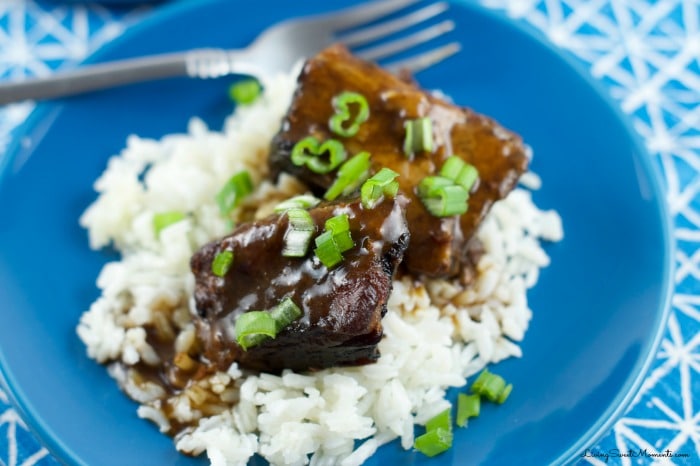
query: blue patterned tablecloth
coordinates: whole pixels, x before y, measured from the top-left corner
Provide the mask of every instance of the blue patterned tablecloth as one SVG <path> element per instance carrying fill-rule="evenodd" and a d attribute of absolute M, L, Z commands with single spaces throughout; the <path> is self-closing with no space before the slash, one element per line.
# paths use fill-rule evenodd
<path fill-rule="evenodd" d="M 588 66 L 592 75 L 604 82 L 625 113 L 630 115 L 664 177 L 677 246 L 675 258 L 675 288 L 670 319 L 660 348 L 639 394 L 631 407 L 581 463 L 624 465 L 641 464 L 674 464 L 673 459 L 644 457 L 638 458 L 601 456 L 610 451 L 628 452 L 644 449 L 653 454 L 683 453 L 691 459 L 676 459 L 677 464 L 700 464 L 700 287 L 700 0 L 480 0 L 485 6 L 506 11 L 508 15 L 541 29 L 557 45 L 571 51 Z M 100 46 L 118 36 L 129 26 L 162 7 L 141 6 L 113 8 L 91 4 L 62 5 L 60 1 L 0 0 L 0 79 L 45 75 L 58 68 L 71 67 Z M 0 387 L 0 466 L 54 465 L 58 464 L 29 432 Z M 0 159 L 16 128 L 33 110 L 31 103 L 0 107 Z"/>

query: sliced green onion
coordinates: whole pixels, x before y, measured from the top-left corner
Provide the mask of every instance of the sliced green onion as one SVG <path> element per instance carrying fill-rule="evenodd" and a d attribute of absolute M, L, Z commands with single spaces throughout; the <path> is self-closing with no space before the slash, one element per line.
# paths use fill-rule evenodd
<path fill-rule="evenodd" d="M 329 269 L 341 262 L 343 258 L 342 253 L 350 249 L 355 245 L 351 235 L 348 214 L 340 214 L 326 220 L 324 227 L 325 231 L 315 239 L 316 247 L 314 252 L 321 262 Z"/>
<path fill-rule="evenodd" d="M 393 198 L 397 194 L 399 187 L 398 182 L 394 179 L 399 176 L 396 172 L 387 168 L 383 168 L 366 181 L 361 188 L 361 199 L 362 203 L 365 208 L 372 208 L 378 204 L 386 197 Z"/>
<path fill-rule="evenodd" d="M 423 151 L 428 152 L 433 152 L 432 120 L 428 117 L 424 117 L 416 119 L 404 121 L 405 135 L 403 149 L 405 155 L 410 156 L 415 153 Z"/>
<path fill-rule="evenodd" d="M 235 174 L 229 179 L 216 196 L 216 200 L 222 215 L 227 215 L 239 204 L 242 199 L 253 191 L 253 186 L 252 181 L 248 172 L 244 170 Z"/>
<path fill-rule="evenodd" d="M 219 277 L 224 277 L 229 270 L 233 262 L 234 256 L 233 252 L 229 250 L 227 250 L 217 253 L 212 263 L 211 269 L 213 274 Z"/>
<path fill-rule="evenodd" d="M 464 168 L 460 172 L 455 182 L 460 185 L 470 192 L 475 185 L 479 175 L 477 170 L 474 166 L 470 164 L 466 164 Z"/>
<path fill-rule="evenodd" d="M 275 339 L 278 333 L 303 315 L 302 310 L 295 304 L 291 298 L 287 297 L 281 301 L 278 305 L 269 311 L 250 311 L 239 315 L 236 321 L 234 330 L 238 344 L 245 350 L 261 343 L 271 338 Z"/>
<path fill-rule="evenodd" d="M 429 430 L 424 434 L 416 438 L 414 444 L 414 448 L 427 456 L 432 457 L 444 452 L 451 448 L 453 440 L 453 436 L 452 431 L 441 428 L 438 428 L 434 430 Z"/>
<path fill-rule="evenodd" d="M 491 401 L 496 401 L 505 388 L 505 381 L 502 377 L 495 375 L 484 382 L 484 385 L 480 393 L 484 396 Z"/>
<path fill-rule="evenodd" d="M 341 195 L 348 195 L 357 189 L 369 176 L 370 162 L 370 154 L 367 152 L 360 152 L 342 164 L 337 173 L 337 178 L 324 195 L 324 199 L 329 200 L 333 200 Z"/>
<path fill-rule="evenodd" d="M 171 225 L 179 222 L 185 218 L 185 214 L 179 211 L 169 211 L 165 212 L 158 213 L 153 216 L 153 226 L 156 237 L 159 236 L 161 231 Z"/>
<path fill-rule="evenodd" d="M 292 163 L 298 166 L 306 165 L 309 169 L 315 173 L 322 174 L 328 173 L 337 167 L 347 159 L 347 153 L 342 143 L 334 139 L 329 139 L 322 143 L 315 137 L 309 136 L 296 143 L 292 150 L 291 157 Z"/>
<path fill-rule="evenodd" d="M 479 375 L 473 383 L 470 390 L 473 394 L 474 393 L 480 394 L 485 382 L 491 375 L 488 369 L 484 369 Z"/>
<path fill-rule="evenodd" d="M 303 195 L 298 195 L 281 202 L 275 206 L 274 211 L 276 213 L 282 213 L 288 210 L 297 208 L 300 209 L 307 209 L 316 206 L 321 200 L 312 195 L 305 194 Z"/>
<path fill-rule="evenodd" d="M 445 187 L 451 186 L 455 185 L 454 181 L 448 178 L 441 176 L 427 176 L 422 179 L 418 186 L 418 193 L 419 197 L 423 198 L 430 197 L 434 197 L 438 195 L 439 190 Z"/>
<path fill-rule="evenodd" d="M 335 112 L 329 121 L 329 127 L 332 132 L 344 137 L 350 137 L 355 135 L 359 130 L 360 125 L 366 121 L 369 117 L 370 111 L 368 103 L 365 97 L 360 93 L 346 91 L 335 96 L 332 101 Z M 359 106 L 354 119 L 352 119 L 350 105 Z M 346 125 L 347 121 L 351 124 Z"/>
<path fill-rule="evenodd" d="M 237 105 L 247 105 L 252 103 L 258 98 L 261 93 L 261 87 L 258 81 L 254 79 L 245 79 L 232 84 L 229 89 L 229 96 Z"/>
<path fill-rule="evenodd" d="M 442 412 L 430 419 L 426 424 L 426 430 L 429 431 L 434 430 L 440 428 L 447 430 L 451 430 L 451 409 L 447 408 Z"/>
<path fill-rule="evenodd" d="M 426 208 L 433 215 L 439 217 L 444 217 L 456 215 L 460 215 L 466 212 L 468 207 L 467 202 L 469 195 L 468 191 L 463 187 L 457 184 L 451 179 L 444 176 L 429 176 L 422 179 L 418 186 L 418 194 Z"/>
<path fill-rule="evenodd" d="M 442 188 L 437 192 L 437 197 L 422 199 L 425 206 L 430 213 L 437 217 L 447 217 L 464 214 L 467 210 L 467 204 L 468 192 L 460 186 L 456 185 L 448 187 Z"/>
<path fill-rule="evenodd" d="M 454 181 L 459 173 L 466 164 L 460 157 L 456 156 L 450 156 L 444 163 L 441 169 L 439 175 L 448 178 Z"/>
<path fill-rule="evenodd" d="M 278 333 L 289 325 L 294 321 L 300 318 L 303 314 L 302 310 L 297 306 L 291 298 L 288 297 L 283 300 L 274 308 L 270 312 L 271 317 L 273 318 L 276 324 L 276 332 Z"/>
<path fill-rule="evenodd" d="M 349 230 L 349 218 L 347 214 L 343 213 L 332 217 L 327 219 L 324 226 L 326 230 L 332 231 L 334 235 L 341 233 Z"/>
<path fill-rule="evenodd" d="M 316 227 L 308 211 L 300 208 L 290 208 L 286 213 L 288 220 L 288 227 L 284 235 L 284 245 L 282 255 L 286 257 L 303 257 L 307 254 L 308 247 Z"/>
<path fill-rule="evenodd" d="M 341 262 L 343 258 L 340 250 L 334 238 L 332 231 L 326 231 L 318 236 L 315 240 L 316 247 L 314 251 L 315 254 L 323 264 L 329 269 Z"/>
<path fill-rule="evenodd" d="M 503 392 L 506 392 L 504 396 L 503 401 L 508 397 L 513 387 L 507 388 L 505 381 L 501 376 L 492 373 L 485 369 L 484 369 L 475 381 L 471 388 L 471 392 L 484 396 L 491 401 L 497 402 L 500 399 Z"/>
<path fill-rule="evenodd" d="M 426 455 L 431 457 L 441 453 L 449 449 L 452 445 L 453 435 L 452 431 L 451 407 L 435 416 L 426 423 L 426 433 L 416 438 L 414 443 L 414 447 Z"/>
<path fill-rule="evenodd" d="M 440 175 L 450 179 L 460 186 L 464 187 L 467 191 L 471 191 L 478 177 L 478 171 L 473 165 L 469 164 L 457 156 L 450 156 L 443 165 L 440 171 Z"/>
<path fill-rule="evenodd" d="M 371 182 L 378 185 L 382 187 L 387 187 L 397 176 L 398 178 L 398 173 L 397 173 L 390 169 L 386 168 L 383 168 L 369 179 Z"/>
<path fill-rule="evenodd" d="M 479 416 L 480 412 L 480 397 L 478 394 L 472 395 L 468 395 L 462 393 L 458 394 L 457 407 L 456 424 L 461 427 L 465 427 L 469 418 Z"/>
<path fill-rule="evenodd" d="M 507 384 L 498 396 L 496 400 L 495 401 L 499 404 L 501 404 L 505 402 L 509 396 L 512 391 L 513 385 L 511 384 Z"/>
<path fill-rule="evenodd" d="M 464 214 L 467 210 L 467 201 L 469 197 L 468 191 L 461 186 L 452 183 L 445 185 L 439 178 L 446 179 L 442 177 L 425 177 L 418 186 L 419 197 L 428 211 L 433 215 L 437 217 L 445 217 Z"/>
<path fill-rule="evenodd" d="M 341 253 L 351 249 L 354 245 L 350 231 L 344 231 L 333 235 L 334 240 L 338 248 Z"/>
<path fill-rule="evenodd" d="M 249 311 L 238 316 L 235 325 L 235 331 L 237 343 L 245 350 L 251 347 L 259 344 L 268 338 L 275 338 L 277 331 L 277 325 L 270 313 L 263 311 Z"/>
<path fill-rule="evenodd" d="M 354 242 L 351 237 L 349 221 L 347 214 L 340 214 L 328 219 L 325 223 L 325 231 L 332 231 L 333 238 L 340 252 L 344 252 L 350 249 L 354 246 Z"/>

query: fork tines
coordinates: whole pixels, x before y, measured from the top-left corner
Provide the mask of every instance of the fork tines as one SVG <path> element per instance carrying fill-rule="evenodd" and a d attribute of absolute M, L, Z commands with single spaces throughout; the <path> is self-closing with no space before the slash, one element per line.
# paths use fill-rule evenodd
<path fill-rule="evenodd" d="M 416 72 L 431 66 L 458 52 L 461 45 L 456 41 L 443 45 L 430 44 L 456 28 L 453 20 L 443 18 L 449 7 L 447 2 L 441 1 L 417 8 L 409 8 L 420 1 L 416 0 L 386 0 L 369 3 L 364 10 L 363 22 L 372 21 L 369 25 L 362 26 L 353 30 L 354 18 L 347 18 L 348 25 L 344 32 L 337 34 L 337 40 L 352 49 L 354 54 L 366 60 L 380 62 L 391 58 L 395 60 L 385 66 L 393 70 L 404 69 Z M 412 55 L 403 54 L 412 49 L 416 49 Z"/>

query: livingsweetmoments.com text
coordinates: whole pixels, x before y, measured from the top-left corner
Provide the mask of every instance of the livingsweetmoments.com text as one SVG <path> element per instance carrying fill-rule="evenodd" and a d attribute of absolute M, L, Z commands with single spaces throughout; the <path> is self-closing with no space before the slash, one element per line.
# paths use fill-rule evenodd
<path fill-rule="evenodd" d="M 660 452 L 648 451 L 645 447 L 644 449 L 640 448 L 640 449 L 624 451 L 619 449 L 600 450 L 588 449 L 583 452 L 580 456 L 583 458 L 595 458 L 604 461 L 606 464 L 612 458 L 641 458 L 660 459 L 664 458 L 673 459 L 690 458 L 689 453 L 675 452 L 669 449 Z"/>

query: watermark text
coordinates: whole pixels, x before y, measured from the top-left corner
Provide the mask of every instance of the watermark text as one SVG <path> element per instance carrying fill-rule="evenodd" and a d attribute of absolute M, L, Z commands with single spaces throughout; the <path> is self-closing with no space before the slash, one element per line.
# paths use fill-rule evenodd
<path fill-rule="evenodd" d="M 690 458 L 689 453 L 676 452 L 669 449 L 660 452 L 650 451 L 645 448 L 634 449 L 626 451 L 614 448 L 609 450 L 587 449 L 579 456 L 582 458 L 594 458 L 608 463 L 611 458 L 646 458 L 659 459 L 666 458 L 671 459 Z"/>

